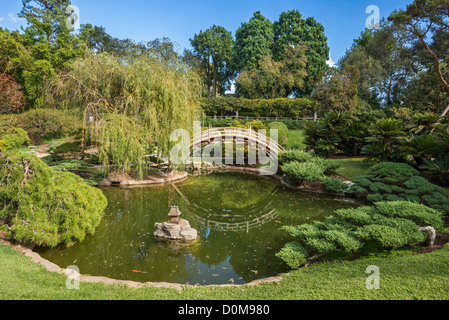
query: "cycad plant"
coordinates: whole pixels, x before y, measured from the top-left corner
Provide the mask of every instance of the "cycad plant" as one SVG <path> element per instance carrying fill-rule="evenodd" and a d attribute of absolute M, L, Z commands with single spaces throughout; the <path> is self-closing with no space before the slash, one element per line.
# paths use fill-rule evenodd
<path fill-rule="evenodd" d="M 358 156 L 360 143 L 367 137 L 368 133 L 368 127 L 362 122 L 356 121 L 355 120 L 347 130 L 346 133 L 346 137 L 353 142 L 353 148 L 352 155 L 354 156 Z"/>
<path fill-rule="evenodd" d="M 309 149 L 314 149 L 316 153 L 322 156 L 329 156 L 334 155 L 339 148 L 343 148 L 343 144 L 346 130 L 350 127 L 353 119 L 350 113 L 343 111 L 330 111 L 317 123 L 308 124 L 305 131 L 306 138 L 304 142 Z"/>
<path fill-rule="evenodd" d="M 439 153 L 442 149 L 441 143 L 439 139 L 434 135 L 426 134 L 414 136 L 411 140 L 409 140 L 403 143 L 402 149 L 406 156 L 413 156 L 418 166 L 423 165 L 423 158 L 430 159 L 434 155 Z"/>
<path fill-rule="evenodd" d="M 424 164 L 420 167 L 428 172 L 434 176 L 446 185 L 449 185 L 449 154 L 440 154 L 431 159 L 423 159 Z"/>
<path fill-rule="evenodd" d="M 371 125 L 370 132 L 371 136 L 380 139 L 385 145 L 385 151 L 388 155 L 391 153 L 392 143 L 398 138 L 406 134 L 403 130 L 403 122 L 400 120 L 391 118 L 387 118 L 378 120 Z"/>
<path fill-rule="evenodd" d="M 414 134 L 423 134 L 432 133 L 436 129 L 438 129 L 441 125 L 440 119 L 441 120 L 440 116 L 435 114 L 431 112 L 423 113 L 424 114 L 419 113 L 413 116 L 412 123 L 407 126 L 407 129 Z"/>

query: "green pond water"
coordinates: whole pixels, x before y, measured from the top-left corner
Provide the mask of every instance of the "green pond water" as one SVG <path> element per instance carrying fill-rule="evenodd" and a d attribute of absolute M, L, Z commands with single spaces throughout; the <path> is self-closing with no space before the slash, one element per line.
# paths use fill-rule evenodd
<path fill-rule="evenodd" d="M 172 185 L 164 186 L 126 189 L 120 188 L 108 188 L 103 191 L 109 202 L 105 216 L 94 234 L 71 247 L 41 248 L 35 250 L 42 256 L 64 268 L 75 264 L 82 274 L 143 282 L 166 282 L 188 284 L 242 284 L 288 271 L 288 267 L 275 255 L 286 243 L 293 240 L 290 235 L 281 229 L 283 225 L 295 225 L 323 219 L 338 209 L 356 207 L 356 203 L 334 197 L 311 195 L 288 189 L 270 177 L 229 172 L 192 177 L 177 185 L 178 191 Z M 182 243 L 161 241 L 153 236 L 154 223 L 168 221 L 168 214 L 172 205 L 180 206 L 181 218 L 188 220 L 193 228 L 198 230 L 199 240 L 188 246 Z"/>

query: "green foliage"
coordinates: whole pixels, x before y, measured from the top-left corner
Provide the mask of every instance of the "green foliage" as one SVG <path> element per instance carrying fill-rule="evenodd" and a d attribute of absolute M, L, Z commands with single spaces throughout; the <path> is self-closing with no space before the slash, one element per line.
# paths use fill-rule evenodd
<path fill-rule="evenodd" d="M 268 126 L 268 130 L 277 130 L 278 141 L 280 144 L 284 144 L 287 138 L 289 133 L 289 129 L 288 128 L 284 123 L 280 122 L 271 122 Z"/>
<path fill-rule="evenodd" d="M 337 192 L 341 192 L 349 188 L 348 184 L 347 184 L 336 178 L 330 177 L 324 177 L 321 181 L 325 188 L 330 191 Z"/>
<path fill-rule="evenodd" d="M 326 157 L 334 155 L 339 149 L 343 149 L 343 143 L 346 138 L 346 132 L 350 127 L 354 118 L 349 112 L 338 110 L 334 110 L 327 113 L 317 122 L 311 122 L 307 124 L 305 131 L 306 136 L 305 143 L 309 149 L 313 149 L 317 155 Z"/>
<path fill-rule="evenodd" d="M 449 192 L 445 189 L 431 183 L 423 177 L 419 176 L 419 172 L 407 164 L 386 162 L 383 162 L 373 166 L 367 170 L 366 175 L 354 179 L 354 185 L 347 191 L 351 193 L 363 195 L 369 200 L 374 202 L 384 200 L 392 201 L 405 200 L 424 204 L 434 209 L 444 213 L 449 213 Z"/>
<path fill-rule="evenodd" d="M 44 162 L 32 155 L 18 152 L 7 152 L 0 155 L 0 175 L 5 178 L 0 181 L 0 218 L 7 223 L 10 237 L 18 241 L 54 247 L 61 243 L 69 245 L 78 240 L 82 241 L 88 233 L 93 233 L 96 227 L 100 222 L 107 204 L 106 199 L 100 190 L 90 187 L 79 177 L 71 173 L 54 171 L 47 166 Z"/>
<path fill-rule="evenodd" d="M 364 206 L 353 209 L 336 210 L 335 216 L 328 217 L 324 222 L 317 222 L 296 226 L 286 226 L 282 228 L 292 236 L 300 240 L 293 245 L 289 245 L 279 252 L 277 256 L 285 261 L 291 268 L 296 268 L 306 263 L 312 254 L 324 254 L 334 251 L 345 251 L 351 253 L 357 252 L 362 249 L 369 252 L 370 248 L 378 246 L 385 249 L 396 249 L 411 244 L 422 243 L 426 238 L 425 232 L 420 231 L 420 227 L 429 226 L 440 229 L 443 225 L 441 213 L 424 205 L 405 201 L 398 201 L 394 202 L 376 202 L 373 207 Z"/>
<path fill-rule="evenodd" d="M 21 147 L 22 146 L 28 146 L 30 143 L 30 139 L 26 131 L 20 128 L 15 128 L 7 129 L 5 133 L 2 136 L 2 132 L 0 127 L 0 151 L 3 150 L 17 149 Z"/>
<path fill-rule="evenodd" d="M 324 110 L 327 111 L 337 110 L 341 111 L 354 112 L 358 99 L 358 92 L 357 87 L 360 76 L 360 72 L 356 66 L 350 66 L 346 69 L 329 68 L 326 75 L 316 87 L 315 91 L 313 92 L 313 96 L 316 100 L 320 101 Z"/>
<path fill-rule="evenodd" d="M 70 115 L 60 110 L 54 109 L 35 109 L 25 113 L 20 116 L 21 127 L 27 131 L 33 143 L 40 144 L 42 140 L 47 139 L 60 138 L 72 133 L 73 133 L 82 128 L 82 123 L 76 116 Z"/>
<path fill-rule="evenodd" d="M 200 31 L 199 34 L 195 34 L 193 39 L 189 39 L 193 49 L 193 53 L 195 57 L 201 61 L 200 68 L 201 73 L 204 74 L 204 82 L 207 86 L 207 96 L 210 97 L 212 92 L 214 99 L 217 95 L 218 91 L 223 94 L 229 86 L 232 73 L 229 69 L 229 67 L 231 60 L 231 51 L 233 43 L 233 39 L 231 33 L 222 27 L 215 25 L 205 31 Z"/>
<path fill-rule="evenodd" d="M 201 105 L 206 113 L 209 115 L 219 115 L 229 111 L 237 112 L 244 110 L 266 116 L 275 116 L 292 117 L 297 118 L 311 113 L 318 108 L 318 102 L 305 98 L 301 98 L 291 99 L 287 98 L 267 99 L 251 99 L 228 97 L 219 97 L 214 99 L 209 99 L 205 98 L 201 99 Z"/>
<path fill-rule="evenodd" d="M 16 113 L 21 112 L 23 108 L 25 103 L 24 94 L 22 89 L 20 85 L 10 76 L 6 74 L 0 74 L 0 114 L 5 113 Z"/>
<path fill-rule="evenodd" d="M 430 160 L 428 159 L 424 159 L 424 164 L 420 168 L 427 170 L 431 175 L 435 177 L 443 183 L 449 186 L 449 154 L 439 154 Z"/>
<path fill-rule="evenodd" d="M 197 102 L 201 89 L 198 77 L 182 64 L 168 64 L 156 58 L 144 56 L 120 58 L 105 53 L 101 54 L 91 54 L 84 59 L 75 62 L 70 73 L 61 75 L 53 82 L 46 94 L 47 104 L 84 113 L 84 122 L 85 132 L 93 141 L 99 141 L 100 157 L 103 164 L 114 164 L 128 173 L 134 165 L 140 177 L 143 174 L 141 164 L 144 160 L 145 151 L 147 146 L 157 145 L 157 155 L 167 157 L 175 143 L 169 138 L 174 128 L 191 130 L 193 121 L 201 119 L 202 111 Z"/>
<path fill-rule="evenodd" d="M 285 245 L 276 255 L 276 256 L 284 261 L 288 266 L 292 268 L 296 268 L 300 265 L 306 264 L 307 251 L 302 245 L 297 242 L 290 242 Z"/>
<path fill-rule="evenodd" d="M 235 43 L 232 49 L 233 69 L 237 71 L 248 70 L 254 68 L 259 60 L 266 56 L 271 54 L 271 50 L 273 41 L 273 27 L 271 22 L 260 13 L 260 11 L 256 11 L 248 22 L 242 23 L 235 33 Z"/>
<path fill-rule="evenodd" d="M 290 46 L 285 46 L 285 53 L 282 60 L 276 60 L 270 55 L 265 56 L 261 59 L 257 61 L 257 65 L 255 67 L 241 71 L 236 81 L 239 94 L 245 98 L 258 99 L 266 99 L 283 98 L 287 97 L 296 90 L 302 90 L 304 86 L 307 75 L 306 67 L 307 63 L 306 52 L 306 48 L 303 44 L 298 44 L 294 47 Z"/>
<path fill-rule="evenodd" d="M 52 148 L 52 153 L 55 154 L 60 154 L 72 152 L 81 152 L 82 150 L 82 142 L 80 141 L 75 141 L 71 142 L 66 142 L 60 145 L 59 145 L 53 149 Z"/>
<path fill-rule="evenodd" d="M 300 150 L 294 149 L 293 150 L 289 150 L 285 152 L 280 152 L 278 155 L 278 160 L 281 165 L 296 161 L 297 162 L 305 162 L 312 161 L 314 157 L 312 154 Z"/>
<path fill-rule="evenodd" d="M 279 153 L 278 158 L 283 173 L 299 182 L 308 181 L 320 181 L 328 191 L 340 192 L 347 189 L 348 185 L 335 178 L 325 176 L 326 171 L 335 171 L 340 165 L 339 163 L 328 159 L 320 158 L 304 151 L 294 149 L 288 151 Z"/>
<path fill-rule="evenodd" d="M 295 162 L 290 162 L 282 166 L 283 173 L 295 178 L 300 181 L 319 181 L 323 177 L 324 171 L 322 166 L 313 162 L 299 162 L 293 161 Z"/>
<path fill-rule="evenodd" d="M 101 162 L 105 165 L 114 165 L 116 170 L 126 173 L 130 173 L 133 166 L 137 172 L 139 179 L 142 179 L 143 173 L 142 161 L 146 151 L 145 144 L 149 137 L 147 135 L 144 129 L 139 123 L 128 117 L 120 114 L 112 114 L 101 121 L 100 125 L 101 131 L 96 134 L 98 140 L 101 146 L 99 156 Z"/>
<path fill-rule="evenodd" d="M 324 31 L 324 27 L 312 17 L 304 18 L 298 10 L 290 10 L 281 13 L 279 19 L 273 23 L 274 38 L 273 55 L 276 59 L 283 59 L 285 55 L 284 49 L 290 45 L 303 44 L 307 46 L 306 56 L 307 60 L 307 66 L 306 70 L 308 75 L 302 88 L 295 88 L 295 94 L 300 95 L 310 95 L 314 87 L 314 82 L 318 81 L 327 67 L 326 63 L 329 59 L 329 48 L 327 42 L 327 38 Z"/>

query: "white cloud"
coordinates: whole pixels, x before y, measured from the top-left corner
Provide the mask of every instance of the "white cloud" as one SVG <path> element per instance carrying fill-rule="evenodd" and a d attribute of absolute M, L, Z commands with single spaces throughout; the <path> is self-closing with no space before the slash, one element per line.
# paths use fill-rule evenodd
<path fill-rule="evenodd" d="M 330 57 L 330 58 L 327 62 L 326 60 L 327 65 L 331 67 L 335 67 L 335 63 L 332 59 L 332 57 Z"/>
<path fill-rule="evenodd" d="M 0 17 L 0 22 L 4 20 L 5 18 L 4 17 Z"/>
<path fill-rule="evenodd" d="M 9 13 L 8 16 L 9 19 L 8 20 L 14 23 L 17 23 L 19 20 L 20 19 L 13 14 L 14 13 Z"/>

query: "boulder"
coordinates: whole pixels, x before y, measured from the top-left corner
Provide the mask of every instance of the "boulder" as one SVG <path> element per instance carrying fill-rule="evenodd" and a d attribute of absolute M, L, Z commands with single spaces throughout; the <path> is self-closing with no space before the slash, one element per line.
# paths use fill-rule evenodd
<path fill-rule="evenodd" d="M 155 226 L 154 235 L 157 237 L 173 240 L 181 240 L 192 241 L 197 239 L 198 235 L 197 230 L 192 228 L 187 220 L 181 219 L 179 223 L 172 223 L 168 222 L 160 223 L 156 223 Z"/>

